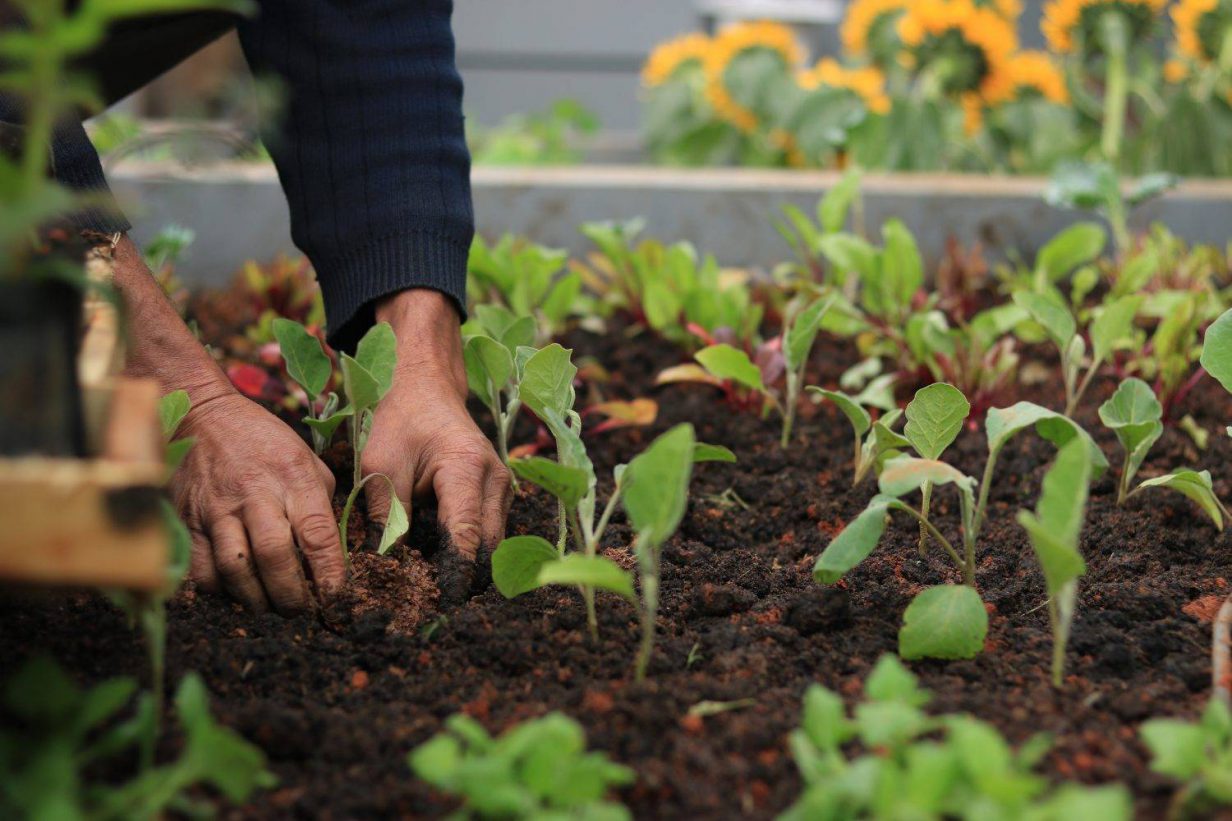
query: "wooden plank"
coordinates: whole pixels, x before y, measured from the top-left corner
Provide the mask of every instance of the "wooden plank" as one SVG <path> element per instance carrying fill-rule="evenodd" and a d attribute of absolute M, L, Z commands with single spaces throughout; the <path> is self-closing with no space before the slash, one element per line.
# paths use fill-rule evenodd
<path fill-rule="evenodd" d="M 127 464 L 103 460 L 91 461 L 34 457 L 0 461 L 0 580 L 13 582 L 62 586 L 117 587 L 135 590 L 155 590 L 164 584 L 168 553 L 168 536 L 159 511 L 163 467 L 159 464 Z"/>
<path fill-rule="evenodd" d="M 101 455 L 104 459 L 138 465 L 161 465 L 164 460 L 164 445 L 158 410 L 161 394 L 159 386 L 155 380 L 121 377 L 112 381 L 106 427 L 102 439 Z"/>
<path fill-rule="evenodd" d="M 83 307 L 84 332 L 78 356 L 78 375 L 82 398 L 82 407 L 87 453 L 97 455 L 102 451 L 107 430 L 113 380 L 123 369 L 125 350 L 118 312 L 114 303 L 99 289 L 91 289 L 87 294 Z M 85 270 L 88 279 L 103 289 L 110 288 L 113 276 L 112 249 L 109 244 L 96 244 L 86 253 Z"/>

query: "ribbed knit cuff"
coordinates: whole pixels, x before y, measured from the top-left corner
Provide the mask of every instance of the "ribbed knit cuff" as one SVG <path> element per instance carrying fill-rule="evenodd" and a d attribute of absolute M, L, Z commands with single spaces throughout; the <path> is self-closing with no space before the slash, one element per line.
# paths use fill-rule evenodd
<path fill-rule="evenodd" d="M 338 255 L 308 254 L 314 265 L 322 291 L 329 329 L 328 340 L 336 350 L 351 352 L 362 336 L 374 322 L 374 302 L 383 297 L 409 289 L 426 288 L 441 292 L 452 298 L 460 315 L 465 318 L 466 267 L 470 244 L 437 233 L 412 230 L 391 236 L 361 243 Z"/>
<path fill-rule="evenodd" d="M 69 217 L 69 222 L 78 229 L 108 234 L 129 231 L 132 226 L 123 214 L 109 189 L 98 155 L 79 124 L 75 124 L 76 128 L 67 127 L 56 136 L 53 145 L 53 175 L 61 184 L 91 198 L 89 204 Z"/>

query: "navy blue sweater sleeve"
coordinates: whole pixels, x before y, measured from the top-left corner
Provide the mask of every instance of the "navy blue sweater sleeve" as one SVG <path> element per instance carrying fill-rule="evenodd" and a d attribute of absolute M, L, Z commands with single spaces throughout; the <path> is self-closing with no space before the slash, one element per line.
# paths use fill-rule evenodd
<path fill-rule="evenodd" d="M 346 350 L 372 322 L 372 301 L 407 288 L 431 288 L 447 294 L 464 312 L 466 259 L 473 231 L 469 175 L 470 167 L 462 116 L 462 82 L 455 66 L 450 0 L 262 0 L 258 17 L 239 23 L 241 41 L 253 71 L 281 77 L 285 96 L 281 121 L 267 139 L 290 205 L 293 238 L 314 264 L 324 295 L 332 343 Z"/>

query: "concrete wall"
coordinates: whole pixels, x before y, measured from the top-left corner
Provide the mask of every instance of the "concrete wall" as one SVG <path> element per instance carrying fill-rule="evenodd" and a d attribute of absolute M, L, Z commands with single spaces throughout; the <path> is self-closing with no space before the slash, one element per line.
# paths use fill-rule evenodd
<path fill-rule="evenodd" d="M 575 226 L 584 221 L 645 216 L 649 234 L 667 240 L 689 240 L 724 264 L 771 266 L 789 257 L 789 250 L 770 222 L 781 204 L 791 202 L 811 213 L 819 196 L 837 180 L 833 173 L 731 169 L 672 170 L 633 166 L 586 166 L 556 169 L 476 169 L 472 177 L 478 230 L 490 237 L 509 231 L 580 254 L 589 248 Z M 111 173 L 112 184 L 136 224 L 139 240 L 172 223 L 193 227 L 198 238 L 180 270 L 190 284 L 224 283 L 246 259 L 267 259 L 279 252 L 292 252 L 284 197 L 271 167 L 243 163 L 192 171 L 131 163 Z M 932 263 L 941 257 L 949 235 L 965 243 L 980 242 L 994 259 L 1014 250 L 1029 257 L 1057 231 L 1086 215 L 1051 208 L 1040 199 L 1045 182 L 1037 179 L 936 175 L 869 176 L 864 186 L 868 227 L 873 231 L 889 217 L 901 217 L 919 238 L 924 256 Z M 1232 235 L 1232 181 L 1192 181 L 1134 213 L 1133 225 L 1141 227 L 1159 219 L 1190 241 L 1224 245 Z"/>

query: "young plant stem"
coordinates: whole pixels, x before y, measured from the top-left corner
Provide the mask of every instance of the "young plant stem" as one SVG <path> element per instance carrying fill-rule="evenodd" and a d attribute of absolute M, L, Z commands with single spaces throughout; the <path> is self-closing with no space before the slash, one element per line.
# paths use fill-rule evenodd
<path fill-rule="evenodd" d="M 1077 581 L 1070 581 L 1048 599 L 1048 608 L 1053 635 L 1051 670 L 1052 683 L 1057 690 L 1063 688 L 1064 663 L 1068 637 L 1071 629 L 1077 590 Z"/>
<path fill-rule="evenodd" d="M 1123 505 L 1129 497 L 1129 486 L 1130 482 L 1129 473 L 1129 465 L 1130 455 L 1127 453 L 1122 469 L 1118 484 L 1117 506 Z"/>
<path fill-rule="evenodd" d="M 1102 364 L 1102 360 L 1098 359 L 1093 359 L 1090 367 L 1084 376 L 1077 388 L 1068 399 L 1065 410 L 1065 415 L 1070 418 L 1076 410 Z"/>
<path fill-rule="evenodd" d="M 900 508 L 894 508 L 906 512 L 918 520 L 922 530 L 924 530 L 941 544 L 962 574 L 966 585 L 974 587 L 973 557 L 969 557 L 968 562 L 964 560 L 946 537 L 924 516 L 918 511 L 905 505 Z"/>
<path fill-rule="evenodd" d="M 351 569 L 351 564 L 347 533 L 347 529 L 353 506 L 359 494 L 368 481 L 376 477 L 384 478 L 389 481 L 388 477 L 380 473 L 371 473 L 356 482 L 347 497 L 339 523 L 339 533 L 348 576 Z M 392 483 L 390 481 L 390 505 L 401 504 L 393 492 Z"/>
<path fill-rule="evenodd" d="M 920 556 L 925 556 L 927 552 L 929 534 L 925 522 L 928 520 L 931 497 L 933 487 L 931 481 L 925 481 L 921 488 L 922 499 L 921 504 L 921 513 L 924 521 L 920 522 L 918 548 Z"/>
<path fill-rule="evenodd" d="M 971 526 L 971 533 L 969 539 L 973 545 L 978 538 L 979 532 L 985 519 L 990 489 L 995 467 L 999 454 L 999 448 L 990 452 L 980 483 L 980 491 Z"/>
<path fill-rule="evenodd" d="M 145 773 L 154 767 L 157 741 L 161 733 L 163 711 L 165 706 L 166 615 L 164 601 L 158 596 L 150 596 L 142 599 L 139 605 L 139 617 L 146 644 L 151 680 L 151 695 L 154 705 L 149 730 L 142 739 L 140 750 L 140 768 Z"/>
<path fill-rule="evenodd" d="M 559 532 L 556 546 L 558 554 L 562 559 L 565 556 L 568 530 L 567 511 L 563 502 L 558 499 L 558 522 Z"/>
<path fill-rule="evenodd" d="M 788 372 L 786 376 L 785 406 L 783 413 L 783 424 L 781 438 L 781 446 L 784 450 L 788 447 L 797 411 L 799 388 L 802 378 L 803 367 L 797 372 Z"/>
<path fill-rule="evenodd" d="M 1101 144 L 1101 150 L 1104 157 L 1115 169 L 1119 170 L 1120 152 L 1128 103 L 1128 54 L 1130 31 L 1129 23 L 1123 13 L 1116 11 L 1107 11 L 1101 16 L 1099 33 L 1106 60 L 1106 76 Z"/>
<path fill-rule="evenodd" d="M 639 536 L 634 546 L 638 561 L 641 587 L 642 603 L 640 611 L 641 639 L 635 665 L 635 681 L 643 681 L 652 655 L 655 639 L 655 630 L 659 600 L 659 551 L 646 540 L 643 536 Z"/>
<path fill-rule="evenodd" d="M 579 589 L 582 594 L 585 604 L 588 630 L 592 640 L 598 641 L 597 613 L 595 607 L 595 591 L 593 587 L 580 584 Z M 582 527 L 582 521 L 575 508 L 568 513 L 578 550 L 584 555 L 592 556 L 589 535 Z"/>

